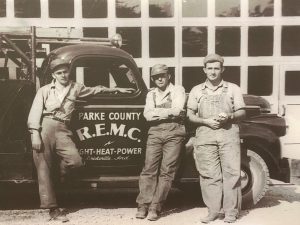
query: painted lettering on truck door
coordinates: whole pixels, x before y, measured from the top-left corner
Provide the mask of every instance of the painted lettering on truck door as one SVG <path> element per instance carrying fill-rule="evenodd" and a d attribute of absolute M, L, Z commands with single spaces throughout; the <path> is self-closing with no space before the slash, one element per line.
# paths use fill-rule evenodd
<path fill-rule="evenodd" d="M 124 111 L 104 111 L 90 111 L 86 112 L 80 111 L 76 113 L 78 120 L 76 130 L 80 154 L 87 160 L 137 160 L 142 154 L 142 149 L 144 145 L 142 126 L 143 120 L 141 111 L 132 112 Z"/>
<path fill-rule="evenodd" d="M 72 115 L 72 128 L 74 132 L 77 146 L 81 155 L 89 165 L 100 167 L 116 167 L 141 165 L 144 160 L 145 150 L 146 134 L 147 130 L 145 118 L 143 116 L 145 87 L 141 87 L 136 76 L 139 76 L 137 68 L 130 62 L 126 62 L 126 60 L 99 56 L 87 56 L 75 60 L 72 65 L 72 74 L 74 79 L 88 87 L 92 87 L 100 85 L 111 90 L 116 90 L 120 88 L 130 89 L 130 92 L 124 93 L 119 91 L 104 91 L 96 94 L 95 96 L 81 99 L 76 103 L 75 110 Z"/>

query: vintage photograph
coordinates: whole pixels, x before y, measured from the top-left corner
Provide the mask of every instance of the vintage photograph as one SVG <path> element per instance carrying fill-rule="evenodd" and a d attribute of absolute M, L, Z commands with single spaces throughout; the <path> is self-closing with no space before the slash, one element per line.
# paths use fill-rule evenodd
<path fill-rule="evenodd" d="M 297 225 L 300 203 L 300 0 L 0 0 L 0 225 L 89 224 L 116 225 L 154 224 L 167 225 L 225 224 L 250 225 Z"/>

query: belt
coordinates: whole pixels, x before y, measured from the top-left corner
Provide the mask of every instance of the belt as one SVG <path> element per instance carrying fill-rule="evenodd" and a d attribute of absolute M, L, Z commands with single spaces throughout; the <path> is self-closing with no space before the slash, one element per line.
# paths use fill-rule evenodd
<path fill-rule="evenodd" d="M 150 126 L 154 126 L 164 123 L 173 123 L 184 124 L 184 119 L 182 118 L 178 118 L 174 119 L 166 119 L 155 121 L 150 121 L 148 122 Z"/>
<path fill-rule="evenodd" d="M 58 121 L 67 125 L 71 124 L 70 123 L 70 120 L 66 120 L 56 117 L 52 115 L 48 115 L 44 116 L 44 117 L 52 119 Z"/>

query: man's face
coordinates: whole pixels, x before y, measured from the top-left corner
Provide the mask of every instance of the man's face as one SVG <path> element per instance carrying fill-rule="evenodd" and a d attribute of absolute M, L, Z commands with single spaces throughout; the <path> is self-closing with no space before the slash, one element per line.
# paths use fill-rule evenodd
<path fill-rule="evenodd" d="M 224 70 L 224 69 L 220 62 L 210 62 L 212 63 L 207 63 L 205 68 L 203 69 L 206 75 L 208 80 L 212 82 L 217 82 L 222 80 L 221 75 Z"/>
<path fill-rule="evenodd" d="M 56 79 L 57 82 L 64 86 L 67 86 L 68 85 L 70 81 L 69 76 L 70 75 L 68 66 L 62 65 L 63 66 L 59 66 L 56 68 L 55 69 L 52 74 L 53 78 Z"/>
<path fill-rule="evenodd" d="M 152 80 L 156 85 L 159 89 L 164 90 L 165 90 L 169 83 L 170 77 L 170 75 L 166 73 L 164 74 L 158 74 L 151 77 Z"/>

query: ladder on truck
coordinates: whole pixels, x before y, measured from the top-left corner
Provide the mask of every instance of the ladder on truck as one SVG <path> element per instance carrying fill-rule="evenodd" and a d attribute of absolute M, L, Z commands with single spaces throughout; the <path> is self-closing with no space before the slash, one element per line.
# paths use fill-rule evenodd
<path fill-rule="evenodd" d="M 40 53 L 48 55 L 49 51 L 43 46 L 47 45 L 56 44 L 64 46 L 64 45 L 87 44 L 92 44 L 103 45 L 120 48 L 122 45 L 122 38 L 118 33 L 111 38 L 82 38 L 74 37 L 74 33 L 78 36 L 78 33 L 74 32 L 73 31 L 73 35 L 70 28 L 41 28 L 32 27 L 28 28 L 2 28 L 0 31 L 0 51 L 4 56 L 4 67 L 8 67 L 8 60 L 10 60 L 18 66 L 21 70 L 21 78 L 29 80 L 36 84 L 37 67 L 36 64 L 37 54 Z M 27 43 L 29 51 L 25 51 L 20 48 L 17 43 L 22 41 Z"/>

